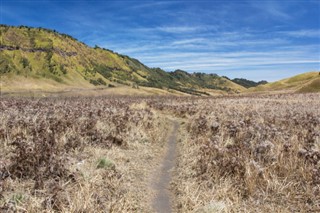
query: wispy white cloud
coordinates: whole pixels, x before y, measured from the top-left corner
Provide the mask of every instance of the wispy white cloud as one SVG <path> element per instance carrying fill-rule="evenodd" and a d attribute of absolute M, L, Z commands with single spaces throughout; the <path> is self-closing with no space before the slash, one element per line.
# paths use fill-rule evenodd
<path fill-rule="evenodd" d="M 251 1 L 251 6 L 252 6 L 257 9 L 264 13 L 270 17 L 278 19 L 288 20 L 292 18 L 290 14 L 291 13 L 286 12 L 284 5 L 277 1 Z"/>
<path fill-rule="evenodd" d="M 140 54 L 146 51 L 150 51 L 154 52 L 159 51 L 166 51 L 169 53 L 172 51 L 177 50 L 182 52 L 189 51 L 195 51 L 193 52 L 202 51 L 223 51 L 227 48 L 246 48 L 268 47 L 272 45 L 283 45 L 289 42 L 285 39 L 256 39 L 258 38 L 252 39 L 234 39 L 212 38 L 214 39 L 206 38 L 196 38 L 192 39 L 175 39 L 171 41 L 156 42 L 152 43 L 132 44 L 117 45 L 117 51 L 122 52 L 126 54 Z"/>
<path fill-rule="evenodd" d="M 302 29 L 304 30 L 288 31 L 279 32 L 280 34 L 293 37 L 301 37 L 312 38 L 316 38 L 320 39 L 320 29 Z"/>
<path fill-rule="evenodd" d="M 165 69 L 172 70 L 178 69 L 183 69 L 191 71 L 201 72 L 209 70 L 213 70 L 218 71 L 222 69 L 239 69 L 243 70 L 244 67 L 248 68 L 252 67 L 265 66 L 284 65 L 307 64 L 316 64 L 320 62 L 317 60 L 294 60 L 290 59 L 284 60 L 284 59 L 272 61 L 262 61 L 261 63 L 261 58 L 256 58 L 254 59 L 249 60 L 241 59 L 243 60 L 233 59 L 221 59 L 216 62 L 212 61 L 215 59 L 208 60 L 207 63 L 201 62 L 203 63 L 198 63 L 198 61 L 193 62 L 189 58 L 189 62 L 188 64 L 184 63 L 187 61 L 174 62 L 170 62 L 161 67 Z M 155 67 L 160 67 L 158 66 L 162 64 L 155 64 Z"/>
<path fill-rule="evenodd" d="M 161 26 L 163 27 L 159 27 L 155 28 L 155 30 L 164 31 L 162 32 L 171 33 L 187 33 L 199 31 L 203 29 L 202 27 L 198 27 L 194 26 L 196 27 L 184 26 Z"/>
<path fill-rule="evenodd" d="M 147 62 L 151 62 L 178 61 L 185 59 L 185 60 L 189 60 L 193 59 L 199 63 L 206 63 L 209 61 L 216 60 L 221 61 L 225 59 L 236 59 L 241 60 L 245 58 L 252 59 L 259 58 L 255 60 L 267 59 L 271 61 L 278 60 L 282 58 L 290 58 L 293 60 L 301 60 L 301 58 L 308 59 L 314 59 L 318 56 L 315 54 L 309 54 L 316 51 L 320 46 L 320 45 L 316 46 L 304 46 L 303 50 L 301 46 L 295 46 L 288 50 L 274 50 L 274 49 L 267 51 L 265 50 L 261 51 L 255 50 L 257 51 L 243 51 L 221 52 L 198 52 L 200 53 L 194 52 L 181 52 L 177 51 L 173 52 L 162 52 L 156 55 L 151 55 L 148 53 L 140 54 L 141 59 Z"/>
<path fill-rule="evenodd" d="M 291 43 L 290 37 L 301 34 L 311 36 L 318 32 L 306 29 L 297 31 L 273 32 L 273 34 L 264 36 L 259 33 L 244 31 L 237 31 L 214 33 L 208 33 L 200 34 L 204 37 L 198 37 L 198 34 L 190 34 L 187 36 L 182 36 L 166 38 L 161 41 L 147 42 L 140 42 L 139 44 L 129 43 L 125 43 L 121 45 L 117 45 L 113 48 L 117 51 L 137 58 L 142 62 L 151 67 L 160 67 L 168 71 L 172 71 L 176 69 L 182 69 L 191 72 L 202 72 L 215 73 L 232 77 L 244 77 L 255 80 L 260 80 L 264 79 L 271 80 L 281 77 L 272 77 L 271 72 L 275 76 L 281 76 L 277 72 L 283 72 L 289 68 L 297 72 L 320 69 L 320 44 L 299 44 Z M 267 71 L 268 76 L 253 74 L 254 71 L 259 72 Z M 239 76 L 238 72 L 243 74 L 244 70 L 248 70 L 246 75 Z"/>
<path fill-rule="evenodd" d="M 203 25 L 201 26 L 196 26 L 178 25 L 162 25 L 164 26 L 148 27 L 140 27 L 129 29 L 127 30 L 133 31 L 137 33 L 157 33 L 161 32 L 173 34 L 189 33 L 193 33 L 202 32 L 206 30 L 207 30 L 208 27 Z"/>
<path fill-rule="evenodd" d="M 190 39 L 183 39 L 179 40 L 181 39 L 172 42 L 171 44 L 174 45 L 179 45 L 194 44 L 203 43 L 207 41 L 207 39 L 203 38 L 192 38 Z"/>
<path fill-rule="evenodd" d="M 266 73 L 273 73 L 274 77 L 272 79 L 272 75 L 265 77 L 261 74 L 256 78 L 250 77 L 254 80 L 262 80 L 260 79 L 274 80 L 279 79 L 277 72 L 288 70 L 289 71 L 302 72 L 310 70 L 320 70 L 320 61 L 318 56 L 320 45 L 308 45 L 302 46 L 299 45 L 295 46 L 290 46 L 290 48 L 276 49 L 249 51 L 211 52 L 169 52 L 160 53 L 155 56 L 146 53 L 139 56 L 140 60 L 152 67 L 161 67 L 168 71 L 171 71 L 177 69 L 182 69 L 191 72 L 211 72 L 232 77 L 238 77 L 255 76 L 251 73 L 245 72 L 250 70 L 258 72 L 269 71 Z M 247 74 L 241 76 L 235 71 L 243 72 Z"/>
<path fill-rule="evenodd" d="M 136 4 L 126 8 L 129 8 L 127 9 L 134 10 L 144 10 L 152 8 L 153 10 L 155 7 L 160 8 L 158 7 L 163 7 L 173 5 L 178 3 L 173 1 L 172 2 L 166 1 L 153 1 L 151 2 L 141 2 L 140 4 Z"/>

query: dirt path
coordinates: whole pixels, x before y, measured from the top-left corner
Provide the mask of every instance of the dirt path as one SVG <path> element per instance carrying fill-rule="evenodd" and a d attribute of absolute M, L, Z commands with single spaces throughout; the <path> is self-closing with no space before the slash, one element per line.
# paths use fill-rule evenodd
<path fill-rule="evenodd" d="M 170 185 L 170 182 L 172 178 L 172 171 L 171 171 L 174 167 L 176 163 L 177 152 L 176 151 L 176 141 L 179 124 L 177 121 L 172 121 L 173 128 L 169 136 L 168 141 L 166 146 L 166 150 L 167 150 L 165 154 L 162 162 L 157 173 L 157 177 L 155 183 L 152 184 L 152 188 L 156 193 L 152 203 L 154 211 L 160 213 L 168 213 L 172 212 L 171 194 L 169 189 Z"/>

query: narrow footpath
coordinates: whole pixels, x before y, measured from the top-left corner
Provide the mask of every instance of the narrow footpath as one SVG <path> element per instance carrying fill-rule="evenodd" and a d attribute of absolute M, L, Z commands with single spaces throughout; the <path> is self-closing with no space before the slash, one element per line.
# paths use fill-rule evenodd
<path fill-rule="evenodd" d="M 168 141 L 166 145 L 166 152 L 163 159 L 162 163 L 160 165 L 159 170 L 155 179 L 155 183 L 152 184 L 152 188 L 156 193 L 152 204 L 154 212 L 163 213 L 172 213 L 172 195 L 169 189 L 170 188 L 170 184 L 172 177 L 172 171 L 176 164 L 177 152 L 176 147 L 176 143 L 177 135 L 179 127 L 179 121 L 172 121 L 172 130 L 168 138 Z"/>

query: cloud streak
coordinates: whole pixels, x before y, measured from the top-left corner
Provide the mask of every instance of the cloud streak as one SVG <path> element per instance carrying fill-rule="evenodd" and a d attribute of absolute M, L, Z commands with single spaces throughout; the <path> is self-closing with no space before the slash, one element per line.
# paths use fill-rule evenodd
<path fill-rule="evenodd" d="M 315 38 L 320 39 L 320 29 L 304 29 L 295 31 L 290 31 L 278 32 L 281 34 L 287 36 L 301 38 Z"/>

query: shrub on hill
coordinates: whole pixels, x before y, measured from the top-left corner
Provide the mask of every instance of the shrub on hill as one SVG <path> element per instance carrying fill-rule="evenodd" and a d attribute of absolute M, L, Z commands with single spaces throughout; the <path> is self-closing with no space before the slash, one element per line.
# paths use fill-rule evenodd
<path fill-rule="evenodd" d="M 259 86 L 257 85 L 267 84 L 268 82 L 263 80 L 263 81 L 256 82 L 254 81 L 249 80 L 242 78 L 236 78 L 232 80 L 233 82 L 238 84 L 242 86 L 247 88 L 254 87 Z"/>

